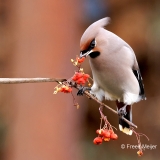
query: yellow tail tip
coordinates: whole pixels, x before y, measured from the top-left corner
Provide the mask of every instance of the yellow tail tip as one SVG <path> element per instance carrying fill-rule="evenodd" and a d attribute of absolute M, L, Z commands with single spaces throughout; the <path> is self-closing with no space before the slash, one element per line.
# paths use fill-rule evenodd
<path fill-rule="evenodd" d="M 119 127 L 120 131 L 121 131 L 126 134 L 128 135 L 132 135 L 133 131 L 131 129 L 124 127 L 123 129 L 122 125 L 119 124 Z"/>

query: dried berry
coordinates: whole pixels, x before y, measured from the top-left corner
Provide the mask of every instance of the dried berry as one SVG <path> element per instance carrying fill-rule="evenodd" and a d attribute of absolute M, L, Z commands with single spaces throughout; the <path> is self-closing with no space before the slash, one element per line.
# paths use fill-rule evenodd
<path fill-rule="evenodd" d="M 103 140 L 106 142 L 110 141 L 110 138 L 104 138 Z"/>
<path fill-rule="evenodd" d="M 140 150 L 137 152 L 138 156 L 142 156 L 143 154 L 142 150 Z"/>
<path fill-rule="evenodd" d="M 72 88 L 68 86 L 63 85 L 60 89 L 59 87 L 59 91 L 61 92 L 68 93 L 72 92 Z"/>

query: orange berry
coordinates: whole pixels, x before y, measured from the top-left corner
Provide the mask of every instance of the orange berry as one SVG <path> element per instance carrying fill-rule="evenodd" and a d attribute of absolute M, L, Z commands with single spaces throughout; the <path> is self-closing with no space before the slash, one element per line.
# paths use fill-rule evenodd
<path fill-rule="evenodd" d="M 110 141 L 110 138 L 106 138 L 106 136 L 103 140 L 106 142 Z"/>
<path fill-rule="evenodd" d="M 85 57 L 81 57 L 83 58 L 77 58 L 78 63 L 82 63 L 85 59 Z"/>
<path fill-rule="evenodd" d="M 75 72 L 74 76 L 72 78 L 73 81 L 77 81 L 79 79 L 83 77 L 83 73 Z"/>
<path fill-rule="evenodd" d="M 118 138 L 117 134 L 113 133 L 110 135 L 110 138 L 113 140 L 117 140 Z"/>
<path fill-rule="evenodd" d="M 99 129 L 98 130 L 97 128 L 96 133 L 99 134 Z"/>
<path fill-rule="evenodd" d="M 80 72 L 75 72 L 74 76 L 77 76 L 79 73 Z"/>
<path fill-rule="evenodd" d="M 83 78 L 79 78 L 76 82 L 78 84 L 85 84 L 85 80 Z"/>
<path fill-rule="evenodd" d="M 63 92 L 62 86 L 60 89 L 59 87 L 59 91 L 62 92 Z"/>
<path fill-rule="evenodd" d="M 66 86 L 64 84 L 61 88 L 61 92 L 63 92 L 64 91 Z"/>
<path fill-rule="evenodd" d="M 111 133 L 110 134 L 114 133 L 114 131 L 110 129 L 111 130 L 107 130 Z"/>
<path fill-rule="evenodd" d="M 59 90 L 61 92 L 68 93 L 72 92 L 72 88 L 68 86 L 63 85 Z"/>
<path fill-rule="evenodd" d="M 82 78 L 83 77 L 83 73 L 80 73 L 76 74 L 77 79 Z"/>
<path fill-rule="evenodd" d="M 101 137 L 96 137 L 93 141 L 93 143 L 97 145 L 101 144 L 103 140 L 102 139 Z"/>
<path fill-rule="evenodd" d="M 73 81 L 76 81 L 77 80 L 77 76 L 74 75 L 72 78 Z"/>
<path fill-rule="evenodd" d="M 102 135 L 103 135 L 104 138 L 110 138 L 110 134 L 111 135 L 109 131 L 108 130 L 104 130 Z"/>
<path fill-rule="evenodd" d="M 90 76 L 88 74 L 84 74 L 83 77 L 86 81 Z"/>
<path fill-rule="evenodd" d="M 68 93 L 72 92 L 72 88 L 69 87 L 68 89 Z"/>
<path fill-rule="evenodd" d="M 103 134 L 103 129 L 98 129 L 96 132 L 97 134 L 102 136 Z"/>
<path fill-rule="evenodd" d="M 142 150 L 140 150 L 137 152 L 138 156 L 142 156 L 143 154 Z"/>

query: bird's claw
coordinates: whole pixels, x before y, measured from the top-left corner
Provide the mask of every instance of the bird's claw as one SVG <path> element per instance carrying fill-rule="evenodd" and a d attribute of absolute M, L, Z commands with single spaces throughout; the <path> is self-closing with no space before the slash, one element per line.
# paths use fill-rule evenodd
<path fill-rule="evenodd" d="M 83 96 L 84 92 L 87 90 L 92 90 L 88 87 L 82 87 L 78 90 L 77 95 L 78 96 Z"/>
<path fill-rule="evenodd" d="M 126 106 L 123 107 L 118 110 L 118 115 L 121 117 L 126 115 L 127 114 L 126 110 Z"/>

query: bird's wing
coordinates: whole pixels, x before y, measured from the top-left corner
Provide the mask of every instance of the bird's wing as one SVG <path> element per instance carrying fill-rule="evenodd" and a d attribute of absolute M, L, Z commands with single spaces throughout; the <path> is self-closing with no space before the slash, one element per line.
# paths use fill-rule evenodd
<path fill-rule="evenodd" d="M 140 93 L 138 94 L 143 98 L 141 99 L 146 99 L 145 94 L 144 88 L 143 81 L 139 67 L 135 56 L 134 64 L 132 69 L 134 74 L 138 81 L 140 89 Z"/>

